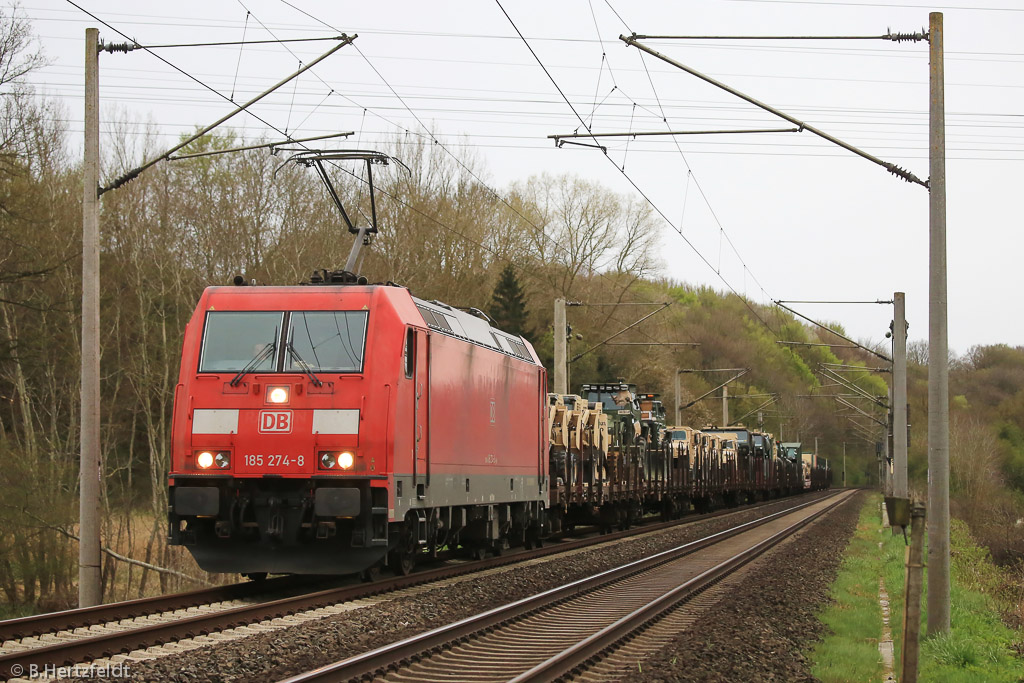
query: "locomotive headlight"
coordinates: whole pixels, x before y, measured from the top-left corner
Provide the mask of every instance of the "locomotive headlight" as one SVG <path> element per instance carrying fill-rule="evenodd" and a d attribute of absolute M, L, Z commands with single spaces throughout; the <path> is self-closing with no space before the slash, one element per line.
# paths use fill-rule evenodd
<path fill-rule="evenodd" d="M 334 452 L 330 452 L 320 451 L 319 456 L 320 468 L 330 470 L 339 469 L 348 470 L 353 468 L 356 459 L 354 454 L 350 451 Z"/>
<path fill-rule="evenodd" d="M 195 465 L 200 469 L 226 469 L 230 467 L 230 451 L 197 451 L 195 454 Z"/>
<path fill-rule="evenodd" d="M 289 388 L 286 386 L 272 386 L 267 388 L 267 402 L 274 404 L 286 404 L 289 400 Z"/>

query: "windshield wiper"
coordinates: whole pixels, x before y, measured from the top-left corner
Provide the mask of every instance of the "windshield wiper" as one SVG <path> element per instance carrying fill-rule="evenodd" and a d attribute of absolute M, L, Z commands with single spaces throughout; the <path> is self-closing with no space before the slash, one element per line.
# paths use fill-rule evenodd
<path fill-rule="evenodd" d="M 315 373 L 309 364 L 304 361 L 294 348 L 292 341 L 289 339 L 286 344 L 285 347 L 289 354 L 296 364 L 310 379 L 313 384 L 317 387 L 322 387 L 323 383 Z"/>
<path fill-rule="evenodd" d="M 275 329 L 275 341 L 266 344 L 238 373 L 228 384 L 233 387 L 238 385 L 243 377 L 254 370 L 262 363 L 276 354 L 276 345 L 277 333 Z"/>

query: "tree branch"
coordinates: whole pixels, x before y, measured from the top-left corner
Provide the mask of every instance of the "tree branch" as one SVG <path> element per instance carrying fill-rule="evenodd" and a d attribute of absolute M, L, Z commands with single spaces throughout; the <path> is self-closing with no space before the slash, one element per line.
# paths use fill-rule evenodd
<path fill-rule="evenodd" d="M 116 552 L 105 546 L 101 546 L 101 551 L 116 560 L 148 569 L 163 574 L 179 577 L 190 581 L 207 585 L 215 585 L 211 581 L 201 578 L 192 576 L 179 571 L 134 559 Z M 45 528 L 59 533 L 76 541 L 80 541 L 80 537 L 61 527 L 50 524 L 22 508 L 21 512 L 34 519 Z"/>

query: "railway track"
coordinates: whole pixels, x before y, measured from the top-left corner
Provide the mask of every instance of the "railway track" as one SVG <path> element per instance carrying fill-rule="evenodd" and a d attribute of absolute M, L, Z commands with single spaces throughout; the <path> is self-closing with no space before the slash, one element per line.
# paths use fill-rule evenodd
<path fill-rule="evenodd" d="M 325 581 L 300 577 L 288 576 L 272 578 L 264 581 L 248 581 L 174 594 L 138 599 L 0 621 L 0 645 L 62 631 L 71 631 L 131 619 L 224 603 L 240 602 L 256 599 L 262 595 L 293 590 L 308 590 L 310 585 Z"/>
<path fill-rule="evenodd" d="M 13 671 L 30 671 L 31 667 L 62 666 L 105 658 L 154 646 L 240 628 L 292 617 L 297 618 L 278 627 L 302 622 L 301 615 L 318 618 L 338 613 L 337 606 L 383 594 L 502 566 L 677 526 L 748 511 L 762 504 L 669 522 L 649 524 L 629 530 L 559 543 L 546 547 L 473 562 L 431 569 L 370 584 L 331 585 L 323 581 L 314 585 L 330 587 L 309 591 L 309 582 L 297 577 L 284 577 L 263 582 L 246 582 L 174 595 L 124 602 L 0 622 L 0 680 Z M 268 599 L 273 594 L 285 596 Z"/>
<path fill-rule="evenodd" d="M 502 681 L 554 680 L 571 673 L 577 675 L 608 656 L 648 624 L 672 612 L 675 620 L 686 620 L 687 602 L 846 500 L 854 492 L 841 492 L 707 537 L 597 575 L 580 580 L 337 663 L 288 679 L 285 683 L 304 683 L 369 679 L 402 682 L 449 681 L 453 680 Z M 601 672 L 583 678 L 602 679 Z"/>

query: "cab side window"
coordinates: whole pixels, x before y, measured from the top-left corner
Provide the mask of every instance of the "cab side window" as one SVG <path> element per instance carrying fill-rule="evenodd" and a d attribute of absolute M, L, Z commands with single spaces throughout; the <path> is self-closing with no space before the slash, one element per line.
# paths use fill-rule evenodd
<path fill-rule="evenodd" d="M 415 336 L 413 328 L 408 328 L 406 335 L 404 353 L 405 378 L 412 378 L 414 373 L 415 361 Z"/>

